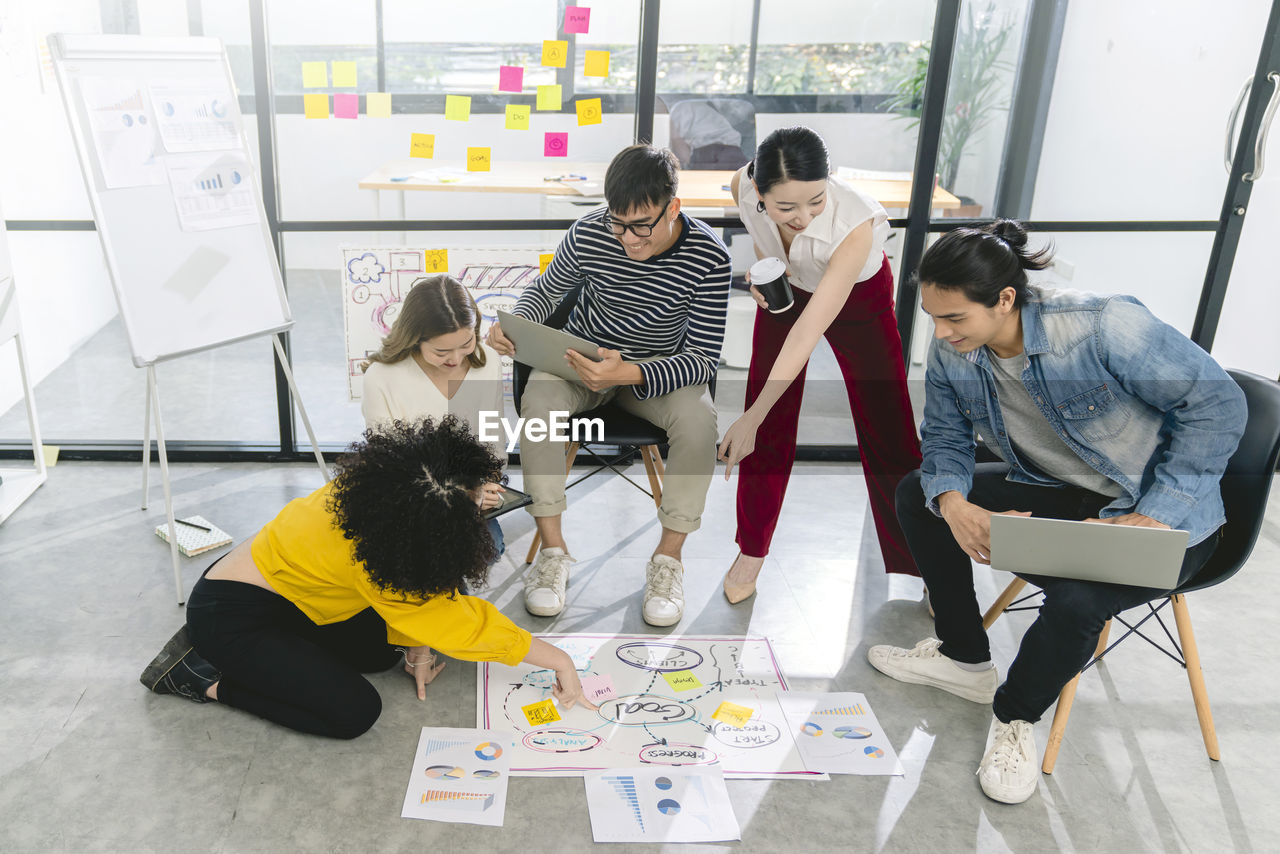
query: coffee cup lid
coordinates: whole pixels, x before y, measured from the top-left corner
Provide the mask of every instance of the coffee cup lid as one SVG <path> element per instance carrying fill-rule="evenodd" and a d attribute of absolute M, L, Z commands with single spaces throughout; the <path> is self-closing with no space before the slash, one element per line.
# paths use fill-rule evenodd
<path fill-rule="evenodd" d="M 768 282 L 779 278 L 786 272 L 786 264 L 778 257 L 769 257 L 757 261 L 750 267 L 750 274 L 753 282 Z"/>

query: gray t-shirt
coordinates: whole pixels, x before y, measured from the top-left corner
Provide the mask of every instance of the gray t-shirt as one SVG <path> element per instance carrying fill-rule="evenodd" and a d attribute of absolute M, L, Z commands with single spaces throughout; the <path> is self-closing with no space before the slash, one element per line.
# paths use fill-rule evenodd
<path fill-rule="evenodd" d="M 1007 359 L 999 358 L 988 348 L 989 361 L 992 365 L 1000 409 L 1006 430 L 1015 451 L 1023 461 L 1028 462 L 1041 472 L 1063 482 L 1114 498 L 1125 494 L 1121 486 L 1093 469 L 1060 438 L 1031 397 L 1021 379 L 1021 374 L 1026 364 L 1025 352 Z M 999 445 L 993 442 L 989 446 L 995 453 L 1000 454 Z"/>

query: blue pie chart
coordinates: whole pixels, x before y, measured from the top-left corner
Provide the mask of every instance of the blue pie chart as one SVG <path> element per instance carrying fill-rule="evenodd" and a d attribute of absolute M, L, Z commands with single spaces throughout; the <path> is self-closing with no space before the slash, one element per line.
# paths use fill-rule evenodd
<path fill-rule="evenodd" d="M 672 786 L 672 782 L 669 778 L 663 777 L 659 777 L 654 780 L 656 788 L 663 790 L 669 790 Z"/>
<path fill-rule="evenodd" d="M 681 808 L 677 801 L 670 799 L 663 799 L 658 802 L 657 809 L 665 815 L 673 816 L 679 813 Z"/>

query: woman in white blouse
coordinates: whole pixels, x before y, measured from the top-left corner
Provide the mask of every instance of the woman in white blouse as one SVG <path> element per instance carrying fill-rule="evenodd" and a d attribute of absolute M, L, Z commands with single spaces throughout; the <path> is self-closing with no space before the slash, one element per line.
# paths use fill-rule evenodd
<path fill-rule="evenodd" d="M 370 356 L 363 378 L 362 411 L 368 428 L 390 420 L 413 421 L 452 414 L 470 424 L 473 435 L 479 430 L 481 412 L 496 413 L 496 418 L 505 415 L 500 357 L 487 352 L 480 342 L 480 313 L 470 292 L 456 279 L 445 274 L 416 279 L 402 301 L 399 312 L 379 351 Z M 485 489 L 482 510 L 501 504 L 501 487 L 494 483 Z M 505 546 L 500 526 L 494 518 L 488 525 L 500 554 Z M 485 443 L 505 466 L 507 453 L 501 442 Z"/>
<path fill-rule="evenodd" d="M 727 431 L 720 445 L 720 459 L 727 461 L 726 478 L 740 462 L 737 495 L 737 541 L 741 551 L 725 577 L 724 590 L 729 601 L 738 602 L 751 596 L 776 526 L 795 454 L 797 426 L 807 363 L 821 337 L 827 338 L 841 369 L 851 407 L 871 507 L 887 571 L 918 575 L 896 517 L 894 496 L 898 481 L 920 465 L 919 446 L 908 395 L 902 348 L 894 314 L 892 272 L 883 248 L 890 231 L 884 207 L 831 174 L 826 146 L 819 134 L 803 126 L 772 131 L 759 145 L 754 160 L 732 178 L 731 189 L 759 258 L 776 257 L 784 260 L 796 303 L 789 309 L 774 315 L 755 286 L 750 289 L 758 304 L 744 413 Z M 836 496 L 833 505 L 843 507 L 847 496 Z"/>

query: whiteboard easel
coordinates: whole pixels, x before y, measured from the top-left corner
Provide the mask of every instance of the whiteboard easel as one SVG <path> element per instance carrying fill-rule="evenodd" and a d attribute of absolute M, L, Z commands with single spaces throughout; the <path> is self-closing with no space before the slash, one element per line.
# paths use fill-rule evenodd
<path fill-rule="evenodd" d="M 3 254 L 0 254 L 0 345 L 11 339 L 15 342 L 17 361 L 25 402 L 34 460 L 34 469 L 0 468 L 0 476 L 4 479 L 0 485 L 0 522 L 2 522 L 48 478 L 31 383 L 29 378 L 13 279 L 3 265 Z M 0 220 L 0 243 L 5 240 L 3 220 Z"/>
<path fill-rule="evenodd" d="M 154 414 L 175 584 L 179 605 L 184 599 L 156 369 L 158 362 L 270 335 L 325 479 L 329 476 L 279 338 L 293 323 L 228 63 L 218 39 L 54 34 L 49 45 L 113 287 L 135 366 L 147 369 L 143 456 L 143 510 L 147 505 L 151 418 Z"/>

